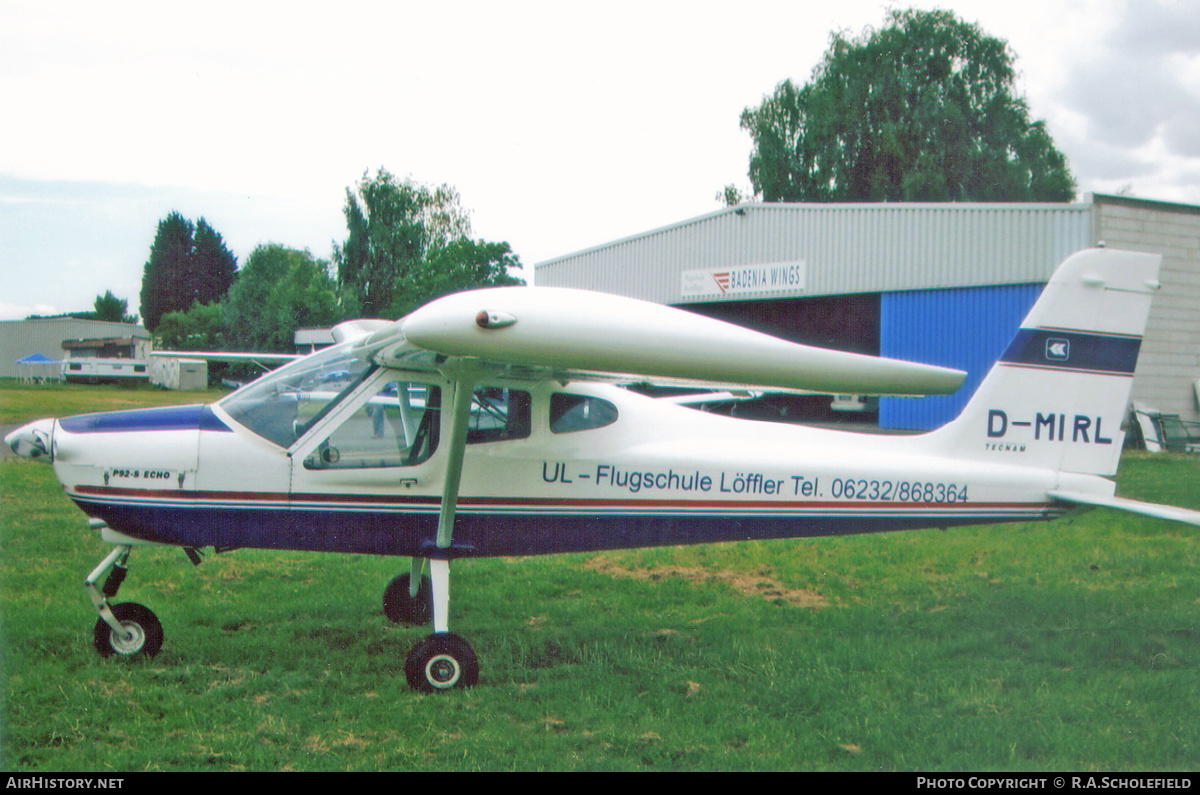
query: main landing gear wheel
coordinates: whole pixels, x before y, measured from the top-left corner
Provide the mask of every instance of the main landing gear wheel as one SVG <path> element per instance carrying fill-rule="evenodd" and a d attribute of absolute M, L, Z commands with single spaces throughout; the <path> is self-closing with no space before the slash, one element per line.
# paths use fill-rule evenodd
<path fill-rule="evenodd" d="M 393 623 L 412 625 L 423 625 L 429 623 L 432 617 L 432 599 L 430 578 L 423 576 L 415 600 L 410 594 L 411 575 L 406 573 L 395 577 L 385 589 L 383 596 L 383 610 L 386 617 Z"/>
<path fill-rule="evenodd" d="M 405 667 L 406 677 L 410 687 L 419 691 L 429 693 L 474 686 L 478 680 L 479 666 L 475 655 L 469 644 L 460 637 L 451 633 L 438 633 L 429 636 L 412 650 L 408 656 Z"/>
<path fill-rule="evenodd" d="M 149 609 L 139 603 L 127 602 L 111 606 L 112 612 L 127 633 L 124 637 L 113 629 L 102 619 L 98 619 L 94 631 L 94 646 L 102 657 L 117 655 L 129 657 L 140 655 L 154 657 L 160 650 L 164 637 L 162 625 L 156 615 Z"/>

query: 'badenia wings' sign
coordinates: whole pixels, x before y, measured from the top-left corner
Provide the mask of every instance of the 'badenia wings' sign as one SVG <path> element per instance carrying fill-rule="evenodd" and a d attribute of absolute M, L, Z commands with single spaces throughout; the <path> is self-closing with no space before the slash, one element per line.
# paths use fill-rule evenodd
<path fill-rule="evenodd" d="M 717 298 L 767 293 L 803 293 L 806 282 L 806 266 L 804 261 L 793 261 L 684 271 L 682 275 L 681 294 L 684 299 Z"/>

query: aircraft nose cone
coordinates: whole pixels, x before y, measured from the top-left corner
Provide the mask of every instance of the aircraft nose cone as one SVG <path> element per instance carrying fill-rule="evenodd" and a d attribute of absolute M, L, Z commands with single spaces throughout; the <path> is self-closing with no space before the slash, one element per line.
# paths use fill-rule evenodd
<path fill-rule="evenodd" d="M 50 459 L 52 436 L 56 420 L 49 418 L 34 421 L 14 430 L 5 437 L 5 443 L 19 456 L 35 459 L 40 458 Z"/>

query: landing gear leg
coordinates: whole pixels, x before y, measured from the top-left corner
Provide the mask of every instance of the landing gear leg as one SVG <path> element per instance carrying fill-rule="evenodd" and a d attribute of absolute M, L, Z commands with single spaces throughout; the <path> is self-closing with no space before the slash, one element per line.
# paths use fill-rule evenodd
<path fill-rule="evenodd" d="M 116 546 L 85 580 L 85 588 L 99 615 L 94 631 L 94 645 L 100 655 L 106 657 L 116 654 L 124 656 L 144 655 L 152 658 L 160 650 L 164 637 L 161 623 L 152 611 L 137 603 L 123 603 L 109 606 L 108 597 L 116 595 L 127 571 L 127 563 L 132 546 L 123 544 Z M 103 589 L 96 586 L 107 574 Z"/>
<path fill-rule="evenodd" d="M 473 400 L 473 381 L 476 373 L 468 366 L 456 373 L 448 432 L 443 436 L 447 462 L 435 544 L 428 556 L 430 567 L 434 632 L 412 650 L 406 659 L 406 678 L 412 688 L 425 692 L 437 692 L 473 686 L 478 680 L 478 662 L 472 649 L 466 641 L 448 631 L 449 615 L 450 560 L 452 556 L 454 521 Z"/>
<path fill-rule="evenodd" d="M 473 686 L 478 680 L 479 667 L 477 659 L 469 644 L 462 638 L 448 631 L 449 605 L 449 560 L 430 559 L 434 632 L 417 645 L 408 655 L 405 668 L 407 681 L 412 688 L 424 692 L 436 692 Z"/>

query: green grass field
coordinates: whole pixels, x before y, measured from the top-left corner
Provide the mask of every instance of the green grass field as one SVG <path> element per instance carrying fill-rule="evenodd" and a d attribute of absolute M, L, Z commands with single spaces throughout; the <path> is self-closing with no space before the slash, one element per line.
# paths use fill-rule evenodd
<path fill-rule="evenodd" d="M 12 771 L 280 770 L 1198 770 L 1200 761 L 1200 529 L 1095 509 L 1054 522 L 811 540 L 719 545 L 540 558 L 463 561 L 455 565 L 453 628 L 472 642 L 482 662 L 480 684 L 472 690 L 424 697 L 409 690 L 402 674 L 405 654 L 426 631 L 393 626 L 380 614 L 381 589 L 408 560 L 244 550 L 210 557 L 197 569 L 176 549 L 138 549 L 119 600 L 144 602 L 160 614 L 167 634 L 162 652 L 152 660 L 99 659 L 90 645 L 95 615 L 81 583 L 107 551 L 57 485 L 47 464 L 0 460 L 0 580 L 4 697 L 0 723 L 0 768 Z M 1200 508 L 1200 459 L 1127 455 L 1118 487 L 1122 495 Z"/>

